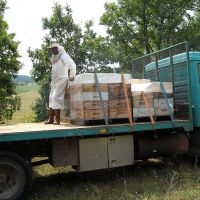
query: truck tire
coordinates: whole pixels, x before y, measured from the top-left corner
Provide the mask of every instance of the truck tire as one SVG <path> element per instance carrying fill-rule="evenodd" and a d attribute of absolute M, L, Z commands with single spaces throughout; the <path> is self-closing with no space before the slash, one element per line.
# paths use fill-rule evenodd
<path fill-rule="evenodd" d="M 20 200 L 25 199 L 26 192 L 30 189 L 31 185 L 32 177 L 31 169 L 22 157 L 21 157 L 15 153 L 9 152 L 0 152 L 0 199 L 3 200 Z"/>

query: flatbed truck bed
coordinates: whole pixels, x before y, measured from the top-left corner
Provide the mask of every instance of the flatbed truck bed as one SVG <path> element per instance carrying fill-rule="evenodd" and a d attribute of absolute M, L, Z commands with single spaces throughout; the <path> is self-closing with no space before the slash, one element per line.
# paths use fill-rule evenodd
<path fill-rule="evenodd" d="M 68 123 L 57 125 L 46 125 L 42 123 L 28 123 L 4 125 L 0 125 L 0 191 L 3 190 L 3 193 L 0 193 L 0 197 L 8 195 L 14 197 L 13 200 L 23 199 L 25 194 L 30 190 L 32 176 L 31 169 L 32 167 L 48 163 L 54 167 L 65 167 L 70 166 L 77 171 L 80 172 L 120 167 L 134 164 L 136 160 L 143 160 L 152 157 L 166 156 L 183 154 L 187 152 L 189 147 L 188 140 L 184 133 L 192 129 L 192 122 L 188 120 L 179 120 L 177 121 L 163 121 L 155 122 L 154 126 L 151 122 L 145 122 L 135 123 L 131 126 L 130 124 L 115 124 L 107 126 L 105 125 L 85 126 L 75 125 Z M 13 187 L 10 187 L 10 183 L 7 179 L 13 180 Z M 36 162 L 34 157 L 41 157 Z M 4 185 L 4 189 L 1 189 L 1 185 Z M 23 191 L 19 188 L 23 186 Z M 17 192 L 13 191 L 15 187 Z"/>
<path fill-rule="evenodd" d="M 112 134 L 129 133 L 127 132 L 135 133 L 143 131 L 149 131 L 161 129 L 166 129 L 183 128 L 186 132 L 191 131 L 191 127 L 192 123 L 187 120 L 179 120 L 174 122 L 168 121 L 156 122 L 153 126 L 151 122 L 136 123 L 132 126 L 128 124 L 118 124 L 106 126 L 105 125 L 91 126 L 83 126 L 75 125 L 68 123 L 62 124 L 57 126 L 53 125 L 45 125 L 42 123 L 25 123 L 9 125 L 0 125 L 0 142 L 9 142 L 16 141 L 33 140 L 44 139 L 59 138 L 68 137 L 87 136 L 103 134 L 108 135 Z"/>

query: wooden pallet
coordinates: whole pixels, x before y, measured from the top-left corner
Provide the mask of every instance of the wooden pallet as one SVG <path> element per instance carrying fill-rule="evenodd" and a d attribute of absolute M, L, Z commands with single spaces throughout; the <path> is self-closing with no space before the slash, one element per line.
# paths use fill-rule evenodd
<path fill-rule="evenodd" d="M 105 121 L 104 119 L 92 120 L 94 119 L 89 120 L 73 119 L 71 119 L 70 122 L 71 124 L 83 126 L 88 126 L 101 125 L 105 125 Z M 118 124 L 128 124 L 129 122 L 128 118 L 122 118 L 118 119 L 108 119 L 108 121 L 109 125 Z"/>
<path fill-rule="evenodd" d="M 165 116 L 155 116 L 153 117 L 155 122 L 170 121 L 171 121 L 171 119 L 169 115 Z M 151 121 L 150 117 L 136 117 L 138 118 L 134 118 L 134 120 L 136 123 L 147 122 L 151 122 Z"/>

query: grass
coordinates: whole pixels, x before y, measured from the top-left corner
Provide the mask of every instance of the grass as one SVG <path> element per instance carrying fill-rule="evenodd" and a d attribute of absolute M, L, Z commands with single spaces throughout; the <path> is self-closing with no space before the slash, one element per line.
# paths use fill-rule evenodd
<path fill-rule="evenodd" d="M 33 190 L 29 200 L 104 200 L 177 200 L 200 200 L 200 169 L 195 169 L 192 165 L 185 162 L 182 162 L 175 165 L 157 163 L 153 163 L 146 165 L 139 165 L 118 169 L 100 171 L 102 172 L 84 173 L 80 174 L 76 173 L 69 168 L 56 170 L 48 165 L 41 166 L 34 169 L 35 176 L 33 184 Z"/>
<path fill-rule="evenodd" d="M 19 85 L 19 95 L 21 99 L 21 109 L 18 111 L 14 113 L 13 118 L 9 123 L 20 123 L 33 122 L 34 118 L 34 113 L 31 107 L 34 102 L 39 95 L 37 90 L 36 86 L 30 85 Z M 28 90 L 28 92 L 23 92 L 21 91 L 25 91 Z"/>
<path fill-rule="evenodd" d="M 38 91 L 38 86 L 35 84 L 25 84 L 23 85 L 17 84 L 16 89 L 17 94 L 26 93 L 24 92 Z"/>

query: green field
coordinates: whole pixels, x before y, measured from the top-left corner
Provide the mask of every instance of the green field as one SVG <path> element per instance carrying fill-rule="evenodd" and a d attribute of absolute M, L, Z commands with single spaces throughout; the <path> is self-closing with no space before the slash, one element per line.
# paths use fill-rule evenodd
<path fill-rule="evenodd" d="M 33 186 L 33 190 L 28 200 L 200 200 L 200 169 L 196 168 L 190 163 L 186 163 L 182 161 L 174 164 L 152 163 L 152 162 L 124 168 L 106 171 L 106 170 L 98 172 L 86 173 L 79 174 L 74 172 L 65 173 L 63 169 L 56 170 L 48 165 L 44 165 L 43 167 L 36 167 L 34 171 L 35 175 Z"/>
<path fill-rule="evenodd" d="M 30 84 L 31 85 L 18 85 L 17 87 L 17 91 L 21 99 L 21 107 L 20 111 L 15 112 L 13 116 L 13 119 L 8 123 L 18 123 L 33 122 L 34 118 L 34 113 L 31 106 L 33 106 L 32 105 L 38 97 L 39 96 L 38 91 L 38 87 L 39 86 Z"/>
<path fill-rule="evenodd" d="M 35 84 L 20 84 L 22 85 L 18 84 L 16 86 L 16 90 L 17 94 L 26 93 L 24 92 L 38 91 L 38 86 Z"/>

